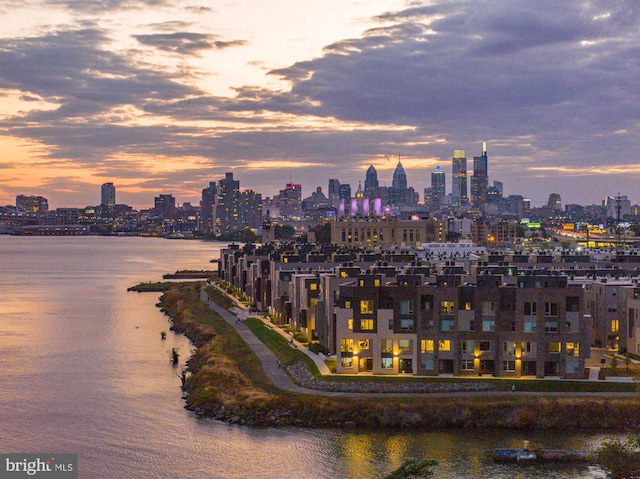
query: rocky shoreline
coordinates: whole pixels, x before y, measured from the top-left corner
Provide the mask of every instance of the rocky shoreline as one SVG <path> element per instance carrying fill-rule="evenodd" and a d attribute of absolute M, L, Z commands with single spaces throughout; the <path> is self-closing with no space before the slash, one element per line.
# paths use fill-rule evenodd
<path fill-rule="evenodd" d="M 289 372 L 303 386 L 332 392 L 427 392 L 421 395 L 387 396 L 301 394 L 276 390 L 265 376 L 260 362 L 231 326 L 212 312 L 200 301 L 197 286 L 184 286 L 166 292 L 161 299 L 161 307 L 171 319 L 173 328 L 190 338 L 197 349 L 189 360 L 183 379 L 185 407 L 199 416 L 232 423 L 263 427 L 297 426 L 306 427 L 338 427 L 445 429 L 449 428 L 566 429 L 611 429 L 640 430 L 640 401 L 635 397 L 576 397 L 566 396 L 550 397 L 517 395 L 459 395 L 444 399 L 427 393 L 449 392 L 490 387 L 490 383 L 420 382 L 394 383 L 390 387 L 372 382 L 354 382 L 324 381 L 313 377 L 301 363 L 287 366 Z"/>

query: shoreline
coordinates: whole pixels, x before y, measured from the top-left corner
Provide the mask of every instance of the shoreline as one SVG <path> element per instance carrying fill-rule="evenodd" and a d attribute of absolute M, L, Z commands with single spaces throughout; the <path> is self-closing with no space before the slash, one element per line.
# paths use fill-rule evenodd
<path fill-rule="evenodd" d="M 394 393 L 372 394 L 326 393 L 316 390 L 307 390 L 303 393 L 278 390 L 266 376 L 259 359 L 226 321 L 199 300 L 200 287 L 181 285 L 164 292 L 160 300 L 161 307 L 172 323 L 171 329 L 188 337 L 196 348 L 183 373 L 183 390 L 186 408 L 199 416 L 227 422 L 260 427 L 283 426 L 354 428 L 421 428 L 434 429 L 465 428 L 604 430 L 613 429 L 635 431 L 640 430 L 640 400 L 634 397 L 608 397 L 604 395 L 537 395 L 518 393 L 515 397 L 502 393 L 450 393 L 445 401 L 442 394 L 399 395 Z"/>

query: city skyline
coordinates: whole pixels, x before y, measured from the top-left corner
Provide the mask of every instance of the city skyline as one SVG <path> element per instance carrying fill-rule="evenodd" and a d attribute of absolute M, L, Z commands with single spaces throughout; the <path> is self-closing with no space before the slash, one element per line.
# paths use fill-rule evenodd
<path fill-rule="evenodd" d="M 264 5 L 246 0 L 224 5 L 171 2 L 31 2 L 22 4 L 0 1 L 3 43 L 0 53 L 0 90 L 4 106 L 0 121 L 0 204 L 13 204 L 17 195 L 44 195 L 52 208 L 99 204 L 101 184 L 112 183 L 118 188 L 118 202 L 144 209 L 160 193 L 171 193 L 181 202 L 198 203 L 202 188 L 233 171 L 243 187 L 273 197 L 289 179 L 303 185 L 304 198 L 334 177 L 356 189 L 370 165 L 375 165 L 380 186 L 390 186 L 399 157 L 410 185 L 421 194 L 437 165 L 445 171 L 449 192 L 453 150 L 466 150 L 468 166 L 486 140 L 491 180 L 505 183 L 505 194 L 523 194 L 537 207 L 546 203 L 550 193 L 560 193 L 563 203 L 598 204 L 609 195 L 624 194 L 634 203 L 640 202 L 634 187 L 640 175 L 638 96 L 636 90 L 639 7 L 629 2 L 518 2 L 470 1 L 409 2 L 388 0 L 371 3 L 329 1 L 317 6 L 284 0 Z"/>

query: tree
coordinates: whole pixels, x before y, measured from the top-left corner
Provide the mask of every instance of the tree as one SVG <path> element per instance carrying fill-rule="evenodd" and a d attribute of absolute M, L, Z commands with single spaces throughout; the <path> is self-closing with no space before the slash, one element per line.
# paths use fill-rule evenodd
<path fill-rule="evenodd" d="M 285 240 L 289 239 L 293 239 L 295 232 L 295 228 L 291 225 L 286 224 L 282 225 L 275 225 L 275 239 L 281 239 Z"/>
<path fill-rule="evenodd" d="M 416 479 L 425 478 L 433 476 L 432 467 L 437 465 L 437 461 L 426 459 L 421 459 L 409 458 L 400 467 L 385 477 L 384 479 Z"/>
<path fill-rule="evenodd" d="M 636 450 L 640 444 L 640 435 L 626 440 L 614 439 L 606 441 L 600 448 L 598 452 L 598 461 L 603 467 L 609 471 L 611 479 L 630 479 L 640 477 L 640 453 Z"/>

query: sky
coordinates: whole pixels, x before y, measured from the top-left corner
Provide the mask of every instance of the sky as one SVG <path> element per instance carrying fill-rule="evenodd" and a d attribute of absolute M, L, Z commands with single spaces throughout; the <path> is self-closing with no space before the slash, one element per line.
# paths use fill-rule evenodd
<path fill-rule="evenodd" d="M 625 195 L 636 204 L 640 199 L 640 2 L 617 0 L 422 0 L 217 0 L 0 0 L 0 205 L 15 204 L 16 194 L 46 196 L 51 208 L 100 204 L 100 184 L 113 181 L 117 191 L 117 202 L 148 209 L 159 194 L 173 194 L 178 203 L 198 204 L 202 189 L 232 171 L 240 186 L 272 197 L 290 181 L 301 184 L 304 198 L 321 186 L 326 194 L 329 177 L 357 188 L 370 164 L 376 167 L 380 184 L 389 187 L 399 159 L 421 199 L 436 165 L 447 173 L 447 192 L 451 191 L 451 160 L 454 149 L 465 149 L 469 168 L 486 140 L 489 160 L 489 181 L 503 181 L 505 194 L 523 194 L 537 207 L 546 203 L 550 193 L 560 193 L 563 203 L 598 204 L 607 196 Z"/>

